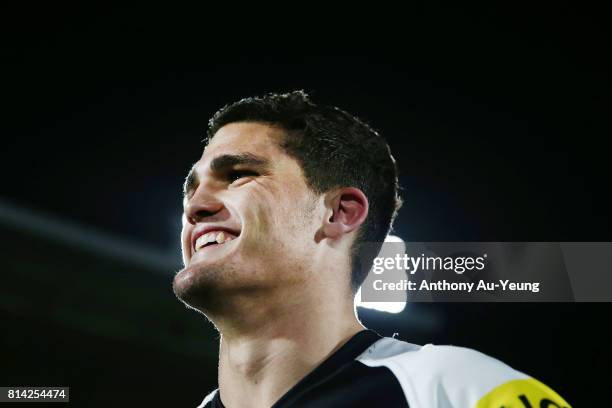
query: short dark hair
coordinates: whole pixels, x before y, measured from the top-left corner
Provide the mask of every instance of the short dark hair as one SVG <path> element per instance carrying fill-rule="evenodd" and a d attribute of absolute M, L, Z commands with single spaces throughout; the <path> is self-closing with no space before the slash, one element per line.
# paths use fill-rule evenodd
<path fill-rule="evenodd" d="M 206 143 L 212 139 L 218 130 L 229 123 L 242 122 L 256 122 L 265 123 L 282 129 L 286 132 L 280 147 L 301 165 L 307 185 L 317 194 L 322 194 L 335 188 L 354 187 L 361 189 L 369 200 L 369 213 L 352 247 L 351 262 L 352 269 L 351 286 L 354 293 L 363 283 L 372 260 L 368 260 L 368 268 L 356 267 L 357 255 L 364 242 L 382 243 L 389 232 L 401 203 L 396 164 L 387 143 L 375 130 L 358 118 L 336 107 L 320 106 L 314 103 L 304 91 L 295 91 L 283 94 L 271 93 L 261 97 L 250 97 L 225 106 L 215 113 L 209 122 Z"/>

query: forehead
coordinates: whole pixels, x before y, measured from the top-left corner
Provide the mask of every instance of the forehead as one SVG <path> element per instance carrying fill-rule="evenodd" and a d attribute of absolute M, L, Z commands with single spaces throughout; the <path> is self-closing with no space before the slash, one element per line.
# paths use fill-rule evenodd
<path fill-rule="evenodd" d="M 283 130 L 265 124 L 252 122 L 239 122 L 226 125 L 219 129 L 203 152 L 200 162 L 206 166 L 211 160 L 218 156 L 226 154 L 251 153 L 265 158 L 277 160 L 286 155 L 281 149 L 279 144 L 283 136 Z"/>

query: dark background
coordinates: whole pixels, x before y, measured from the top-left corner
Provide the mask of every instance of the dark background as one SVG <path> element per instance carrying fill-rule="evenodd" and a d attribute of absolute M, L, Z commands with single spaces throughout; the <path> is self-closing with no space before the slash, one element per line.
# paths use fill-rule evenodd
<path fill-rule="evenodd" d="M 170 12 L 154 18 L 140 10 L 61 10 L 56 8 L 6 11 L 2 31 L 2 191 L 0 195 L 0 235 L 2 239 L 3 284 L 0 288 L 1 343 L 0 385 L 70 386 L 72 406 L 146 405 L 195 406 L 216 384 L 216 334 L 203 317 L 185 309 L 174 297 L 169 285 L 178 265 L 182 182 L 191 164 L 198 159 L 207 119 L 221 106 L 245 96 L 304 88 L 320 103 L 337 105 L 368 121 L 388 139 L 400 167 L 405 204 L 396 223 L 396 233 L 407 241 L 611 241 L 609 139 L 610 133 L 609 9 L 556 3 L 552 5 L 458 8 L 440 5 L 393 10 L 352 9 L 333 13 L 288 7 L 286 18 L 215 10 Z M 610 303 L 482 304 L 413 304 L 397 316 L 362 309 L 363 322 L 387 336 L 397 332 L 400 338 L 417 343 L 452 344 L 476 348 L 544 381 L 576 407 L 609 400 L 604 387 L 610 385 Z"/>

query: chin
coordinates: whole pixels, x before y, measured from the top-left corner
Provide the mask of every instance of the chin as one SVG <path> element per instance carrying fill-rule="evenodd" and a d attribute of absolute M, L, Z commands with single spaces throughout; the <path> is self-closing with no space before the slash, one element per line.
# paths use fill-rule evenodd
<path fill-rule="evenodd" d="M 218 280 L 213 278 L 213 276 L 221 273 L 218 266 L 210 264 L 209 262 L 194 262 L 192 261 L 174 276 L 173 287 L 186 290 L 204 285 L 205 286 L 211 281 Z"/>
<path fill-rule="evenodd" d="M 173 291 L 178 298 L 189 307 L 202 311 L 206 309 L 209 309 L 224 298 L 223 293 L 238 289 L 237 285 L 243 286 L 244 277 L 241 278 L 234 267 L 226 262 L 217 262 L 195 261 L 192 259 L 190 264 L 176 274 L 173 280 Z"/>

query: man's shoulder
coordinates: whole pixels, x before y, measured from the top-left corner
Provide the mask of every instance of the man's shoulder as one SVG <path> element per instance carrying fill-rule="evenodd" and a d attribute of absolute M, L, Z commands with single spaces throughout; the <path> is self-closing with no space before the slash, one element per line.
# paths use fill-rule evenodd
<path fill-rule="evenodd" d="M 483 407 L 490 403 L 501 405 L 522 402 L 520 398 L 527 398 L 533 406 L 539 406 L 539 402 L 547 399 L 562 406 L 569 406 L 559 395 L 542 383 L 496 359 L 474 349 L 447 345 L 429 345 L 422 346 L 409 343 L 392 338 L 382 338 L 357 357 L 358 361 L 370 367 L 385 366 L 394 374 L 401 386 L 411 407 Z"/>
<path fill-rule="evenodd" d="M 397 339 L 384 337 L 373 344 L 356 359 L 369 366 L 386 365 L 400 366 L 410 371 L 417 370 L 420 375 L 463 377 L 467 374 L 471 374 L 488 378 L 493 374 L 505 377 L 522 378 L 528 376 L 517 371 L 500 361 L 474 349 L 449 345 L 439 345 L 427 344 L 423 346 L 405 342 Z"/>

